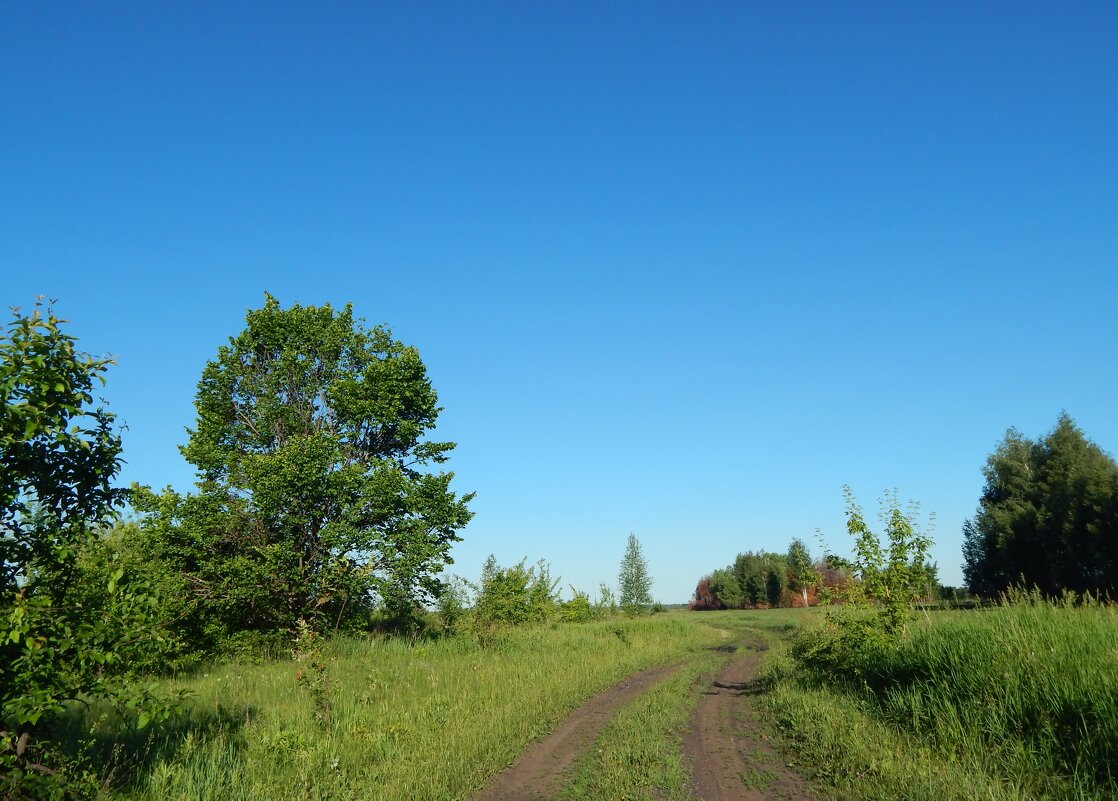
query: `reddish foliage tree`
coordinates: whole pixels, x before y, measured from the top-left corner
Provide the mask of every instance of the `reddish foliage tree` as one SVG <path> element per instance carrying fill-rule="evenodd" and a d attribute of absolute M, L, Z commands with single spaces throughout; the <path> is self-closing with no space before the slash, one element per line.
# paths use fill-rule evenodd
<path fill-rule="evenodd" d="M 820 583 L 815 595 L 819 596 L 819 590 L 830 590 L 843 587 L 852 580 L 845 570 L 831 565 L 825 560 L 820 560 L 815 567 L 820 576 Z M 823 602 L 823 599 L 816 597 L 812 604 Z M 832 596 L 830 603 L 840 602 Z"/>
<path fill-rule="evenodd" d="M 694 596 L 689 605 L 689 609 L 696 611 L 717 610 L 726 608 L 711 589 L 710 584 L 709 577 L 704 577 L 698 581 Z"/>

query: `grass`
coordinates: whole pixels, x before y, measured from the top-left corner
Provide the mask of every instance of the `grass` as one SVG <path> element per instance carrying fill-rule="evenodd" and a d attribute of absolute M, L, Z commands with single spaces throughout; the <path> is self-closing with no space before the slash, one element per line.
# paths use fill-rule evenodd
<path fill-rule="evenodd" d="M 313 696 L 297 684 L 294 664 L 226 665 L 175 684 L 193 693 L 182 715 L 155 730 L 136 731 L 94 711 L 72 721 L 71 739 L 89 738 L 115 759 L 96 763 L 113 785 L 105 797 L 121 799 L 269 799 L 464 799 L 586 698 L 636 671 L 685 658 L 683 668 L 624 707 L 581 762 L 563 797 L 570 801 L 605 798 L 688 800 L 682 741 L 699 692 L 728 655 L 710 647 L 759 638 L 770 644 L 761 668 L 767 690 L 758 698 L 772 732 L 783 740 L 784 758 L 816 782 L 821 796 L 864 801 L 889 799 L 1102 801 L 1118 794 L 1118 608 L 1023 601 L 994 609 L 922 613 L 901 647 L 857 654 L 844 675 L 819 673 L 792 660 L 788 638 L 801 623 L 817 627 L 824 613 L 817 610 L 695 613 L 677 612 L 652 617 L 506 631 L 484 647 L 463 638 L 413 644 L 397 640 L 337 640 L 327 649 L 328 724 L 316 723 Z M 773 778 L 761 763 L 741 777 L 743 789 L 764 790 Z"/>
<path fill-rule="evenodd" d="M 583 700 L 633 672 L 672 661 L 721 640 L 718 631 L 681 614 L 509 631 L 484 648 L 464 638 L 413 644 L 389 640 L 338 640 L 327 649 L 329 724 L 316 723 L 312 697 L 297 685 L 294 664 L 228 665 L 173 685 L 193 694 L 182 716 L 154 732 L 133 732 L 107 718 L 92 721 L 92 736 L 106 748 L 117 746 L 112 797 L 174 801 L 317 799 L 464 799 Z M 72 737 L 91 723 L 88 718 L 75 722 Z"/>
<path fill-rule="evenodd" d="M 814 674 L 793 664 L 787 654 L 776 653 L 767 668 L 774 687 L 765 702 L 775 719 L 793 740 L 803 767 L 839 790 L 840 797 L 855 799 L 1110 799 L 1118 794 L 1118 608 L 1096 605 L 1052 604 L 1027 598 L 993 609 L 923 615 L 901 647 L 860 654 L 848 667 L 858 681 Z"/>

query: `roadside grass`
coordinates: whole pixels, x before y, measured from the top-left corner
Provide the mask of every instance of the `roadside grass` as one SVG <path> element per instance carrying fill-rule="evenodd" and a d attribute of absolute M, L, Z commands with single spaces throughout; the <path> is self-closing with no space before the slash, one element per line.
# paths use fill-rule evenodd
<path fill-rule="evenodd" d="M 717 630 L 678 614 L 504 631 L 484 648 L 462 637 L 415 644 L 397 640 L 338 640 L 326 647 L 326 695 L 329 716 L 326 725 L 316 722 L 313 698 L 298 686 L 293 662 L 220 666 L 186 681 L 166 683 L 163 689 L 186 689 L 192 693 L 182 716 L 163 726 L 139 732 L 94 712 L 73 722 L 72 738 L 92 738 L 104 751 L 116 747 L 115 764 L 106 776 L 117 788 L 106 797 L 189 801 L 313 799 L 427 799 L 443 801 L 468 797 L 492 774 L 513 760 L 531 740 L 543 735 L 581 701 L 638 670 L 668 662 L 722 640 Z"/>
<path fill-rule="evenodd" d="M 934 613 L 922 616 L 899 648 L 860 653 L 850 672 L 858 681 L 815 674 L 794 663 L 784 647 L 775 651 L 764 667 L 772 689 L 763 699 L 780 729 L 793 741 L 800 765 L 808 774 L 836 788 L 838 797 L 853 799 L 1015 799 L 1038 798 L 1095 801 L 1118 796 L 1118 608 L 1096 604 L 1049 603 L 1025 596 L 1009 604 L 986 610 Z"/>
<path fill-rule="evenodd" d="M 578 766 L 566 801 L 606 798 L 686 801 L 689 770 L 680 748 L 699 690 L 729 655 L 710 649 L 746 641 L 770 646 L 760 667 L 765 689 L 758 699 L 786 760 L 815 782 L 821 796 L 866 801 L 941 799 L 1100 801 L 1118 796 L 1118 607 L 1046 603 L 1026 598 L 1002 608 L 921 614 L 901 647 L 857 654 L 851 679 L 812 671 L 791 659 L 789 641 L 797 628 L 821 625 L 822 610 L 675 612 L 659 616 L 507 630 L 481 645 L 461 637 L 428 642 L 340 639 L 326 647 L 326 725 L 315 719 L 324 709 L 296 680 L 294 662 L 218 665 L 187 680 L 163 683 L 162 690 L 188 689 L 192 694 L 181 716 L 142 731 L 92 709 L 70 719 L 69 739 L 86 741 L 103 757 L 90 763 L 108 782 L 105 799 L 281 801 L 288 799 L 465 799 L 586 698 L 634 672 L 687 657 L 682 669 L 623 708 Z M 745 788 L 762 789 L 771 779 L 762 766 L 741 778 Z"/>
<path fill-rule="evenodd" d="M 685 788 L 691 772 L 682 752 L 683 741 L 700 694 L 732 652 L 705 650 L 694 654 L 680 670 L 628 704 L 602 732 L 592 750 L 579 761 L 574 779 L 562 796 L 565 801 L 599 801 L 603 799 L 690 801 L 693 795 Z M 787 636 L 804 614 L 800 609 L 687 613 L 694 624 L 718 627 L 723 633 L 718 647 L 731 648 L 745 640 L 771 645 Z M 764 782 L 764 772 L 743 778 L 743 782 Z"/>

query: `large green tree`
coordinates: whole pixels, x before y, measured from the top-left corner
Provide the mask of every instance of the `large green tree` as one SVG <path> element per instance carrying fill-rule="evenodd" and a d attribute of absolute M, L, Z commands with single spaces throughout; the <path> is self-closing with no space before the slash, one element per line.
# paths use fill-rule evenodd
<path fill-rule="evenodd" d="M 977 514 L 964 525 L 964 573 L 969 589 L 978 594 L 993 595 L 1022 582 L 1052 595 L 1064 590 L 1118 593 L 1118 463 L 1085 436 L 1068 415 L 1061 414 L 1052 432 L 1033 442 L 1012 428 L 987 461 L 984 471 L 986 481 Z"/>
<path fill-rule="evenodd" d="M 449 550 L 472 515 L 466 506 L 473 495 L 458 496 L 449 488 L 453 474 L 429 469 L 445 462 L 454 443 L 426 441 L 441 408 L 417 349 L 398 343 L 384 327 L 365 328 L 348 305 L 338 311 L 329 305 L 283 307 L 268 294 L 263 308 L 248 312 L 244 331 L 229 340 L 205 368 L 196 393 L 197 422 L 182 453 L 198 470 L 198 492 L 192 496 L 144 494 L 140 503 L 167 559 L 176 566 L 195 602 L 196 625 L 212 638 L 238 629 L 262 631 L 290 630 L 301 619 L 318 626 L 334 625 L 375 602 L 407 607 L 437 591 L 439 571 L 451 561 Z"/>

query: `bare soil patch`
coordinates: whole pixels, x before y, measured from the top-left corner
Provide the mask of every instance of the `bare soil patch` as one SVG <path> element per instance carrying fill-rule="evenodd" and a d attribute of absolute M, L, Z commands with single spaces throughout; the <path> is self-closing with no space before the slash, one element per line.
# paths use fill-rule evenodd
<path fill-rule="evenodd" d="M 684 752 L 692 766 L 691 792 L 706 801 L 813 801 L 802 778 L 789 767 L 769 740 L 757 716 L 756 697 L 759 689 L 754 681 L 764 644 L 745 644 L 742 653 L 727 662 L 701 697 L 692 719 L 690 732 L 684 742 Z"/>
<path fill-rule="evenodd" d="M 621 706 L 680 668 L 682 663 L 675 663 L 668 666 L 647 670 L 633 675 L 584 703 L 545 738 L 530 745 L 513 764 L 496 775 L 484 789 L 474 796 L 474 801 L 542 801 L 558 797 L 577 760 L 595 741 L 602 728 L 610 722 Z"/>

